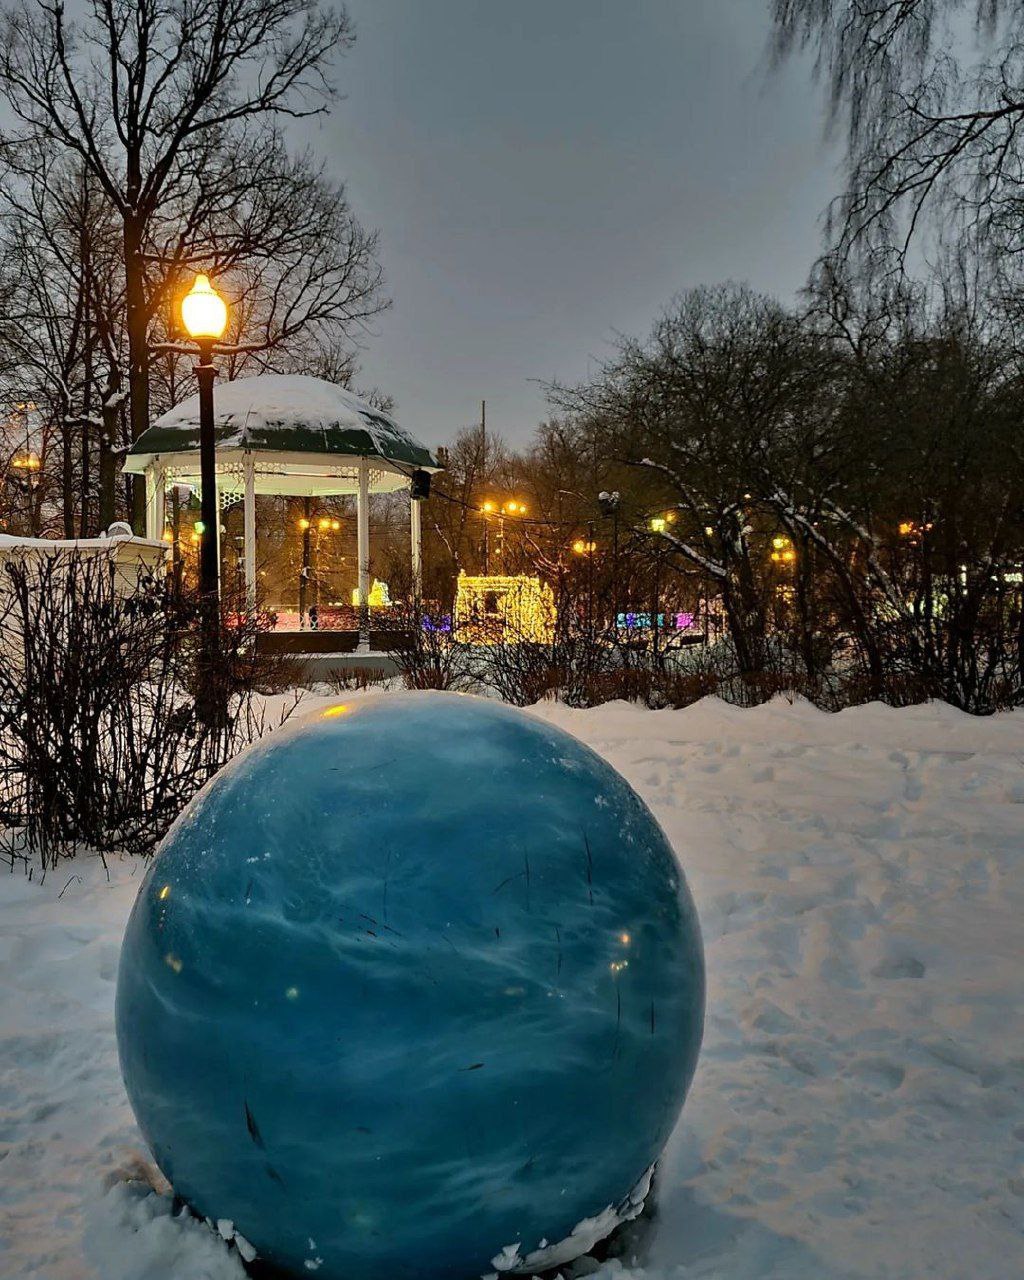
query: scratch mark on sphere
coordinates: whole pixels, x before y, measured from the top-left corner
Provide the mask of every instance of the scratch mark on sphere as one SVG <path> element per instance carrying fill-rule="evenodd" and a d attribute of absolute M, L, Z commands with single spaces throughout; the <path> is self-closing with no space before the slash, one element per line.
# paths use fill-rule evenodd
<path fill-rule="evenodd" d="M 244 1107 L 246 1126 L 251 1139 L 259 1148 L 265 1149 L 265 1144 L 255 1119 L 250 1109 L 247 1101 L 244 1101 Z"/>
<path fill-rule="evenodd" d="M 593 861 L 592 852 L 586 831 L 583 831 L 583 837 L 586 853 L 586 874 L 588 889 L 589 902 L 592 907 L 593 903 Z"/>

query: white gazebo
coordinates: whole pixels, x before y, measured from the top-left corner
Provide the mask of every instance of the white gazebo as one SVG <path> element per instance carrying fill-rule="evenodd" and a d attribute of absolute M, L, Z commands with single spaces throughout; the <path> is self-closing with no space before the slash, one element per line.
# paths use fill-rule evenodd
<path fill-rule="evenodd" d="M 338 385 L 310 376 L 265 374 L 218 384 L 214 396 L 218 510 L 241 499 L 244 505 L 244 563 L 247 597 L 251 608 L 256 599 L 256 549 L 255 498 L 257 494 L 318 497 L 355 494 L 357 499 L 358 590 L 361 620 L 367 617 L 370 588 L 369 495 L 409 490 L 412 575 L 417 597 L 422 581 L 420 503 L 429 484 L 428 476 L 440 469 L 428 450 L 387 415 Z M 165 491 L 177 483 L 200 490 L 199 399 L 195 394 L 161 416 L 131 445 L 123 470 L 146 477 L 146 535 L 155 540 L 163 535 Z M 361 648 L 369 641 L 361 622 Z"/>

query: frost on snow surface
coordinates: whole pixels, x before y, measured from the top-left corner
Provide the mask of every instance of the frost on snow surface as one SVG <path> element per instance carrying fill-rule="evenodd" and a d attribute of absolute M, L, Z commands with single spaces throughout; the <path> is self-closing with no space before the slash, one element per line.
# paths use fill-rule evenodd
<path fill-rule="evenodd" d="M 703 1052 L 689 1099 L 657 1175 L 655 1220 L 642 1258 L 605 1263 L 601 1280 L 1004 1280 L 1024 1274 L 1024 1029 L 1020 997 L 1024 903 L 1024 712 L 975 720 L 942 705 L 896 710 L 873 705 L 828 716 L 800 702 L 740 710 L 708 699 L 684 711 L 647 712 L 619 703 L 585 712 L 548 704 L 534 712 L 575 732 L 619 768 L 652 806 L 684 864 L 701 917 L 708 963 L 708 1015 Z M 128 1110 L 117 1066 L 112 1010 L 119 940 L 143 870 L 133 862 L 112 863 L 109 883 L 99 863 L 80 859 L 37 883 L 14 873 L 0 882 L 0 1277 L 54 1280 L 242 1280 L 241 1243 L 174 1209 Z"/>

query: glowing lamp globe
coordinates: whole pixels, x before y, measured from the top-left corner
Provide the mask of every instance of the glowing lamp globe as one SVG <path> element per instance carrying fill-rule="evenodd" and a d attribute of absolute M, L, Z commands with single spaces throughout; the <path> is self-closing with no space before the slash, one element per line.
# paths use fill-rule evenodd
<path fill-rule="evenodd" d="M 461 1280 L 496 1272 L 531 1275 L 576 1258 L 642 1207 L 653 1167 L 677 1119 L 695 1067 L 703 1028 L 704 972 L 698 921 L 682 872 L 657 821 L 619 773 L 569 734 L 500 702 L 423 692 L 343 702 L 276 731 L 233 761 L 190 804 L 166 837 L 140 889 L 122 948 L 115 1013 L 127 1093 L 156 1160 L 178 1194 L 202 1216 L 229 1220 L 263 1260 L 285 1274 L 329 1280 Z"/>
<path fill-rule="evenodd" d="M 227 322 L 227 307 L 223 298 L 213 289 L 207 276 L 199 273 L 191 290 L 182 300 L 181 307 L 184 326 L 191 337 L 198 340 L 216 340 L 222 336 Z"/>

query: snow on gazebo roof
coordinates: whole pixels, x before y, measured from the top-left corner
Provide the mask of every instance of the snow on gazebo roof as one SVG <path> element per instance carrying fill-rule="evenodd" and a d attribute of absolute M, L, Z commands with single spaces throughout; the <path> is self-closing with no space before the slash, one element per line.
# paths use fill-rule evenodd
<path fill-rule="evenodd" d="M 303 375 L 264 374 L 217 384 L 214 395 L 214 418 L 218 453 L 238 451 L 377 459 L 404 468 L 438 469 L 428 449 L 388 416 L 346 389 L 322 379 Z M 194 394 L 158 418 L 129 448 L 124 471 L 142 473 L 154 458 L 174 454 L 196 454 L 199 448 L 199 398 Z"/>

